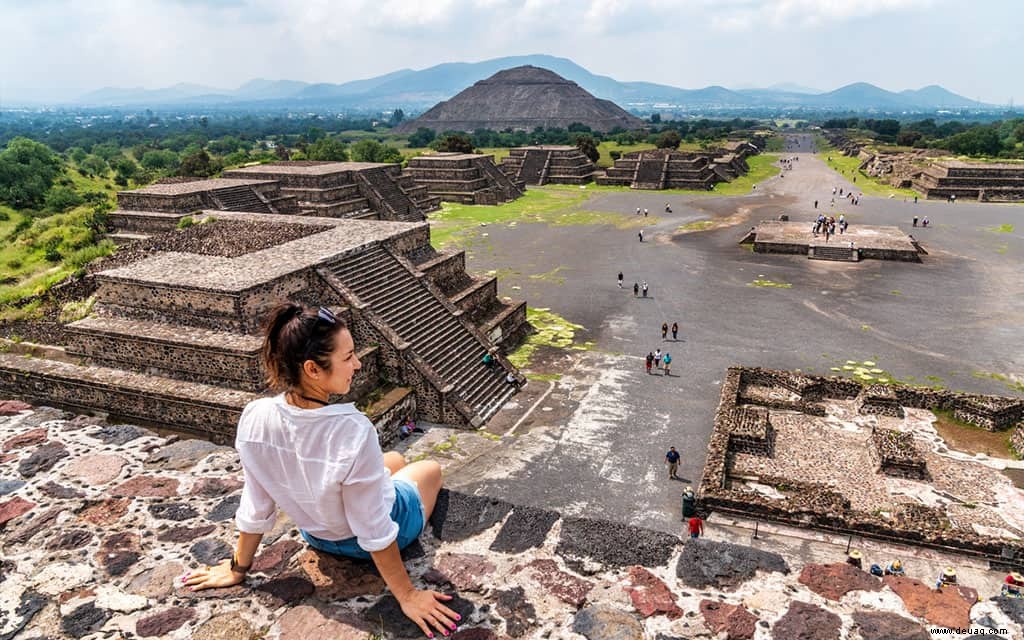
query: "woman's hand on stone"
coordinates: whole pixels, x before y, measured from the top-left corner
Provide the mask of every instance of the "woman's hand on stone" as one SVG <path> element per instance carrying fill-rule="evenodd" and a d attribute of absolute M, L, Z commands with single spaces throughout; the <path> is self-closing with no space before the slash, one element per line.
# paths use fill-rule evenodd
<path fill-rule="evenodd" d="M 231 559 L 226 559 L 214 567 L 205 566 L 185 574 L 183 584 L 193 591 L 211 588 L 220 588 L 234 586 L 244 580 L 245 574 L 237 573 L 231 570 Z"/>
<path fill-rule="evenodd" d="M 418 625 L 428 638 L 433 638 L 435 630 L 448 637 L 457 627 L 457 623 L 461 620 L 461 616 L 444 605 L 441 601 L 451 600 L 452 596 L 429 590 L 414 590 L 399 601 L 403 612 L 408 618 Z"/>

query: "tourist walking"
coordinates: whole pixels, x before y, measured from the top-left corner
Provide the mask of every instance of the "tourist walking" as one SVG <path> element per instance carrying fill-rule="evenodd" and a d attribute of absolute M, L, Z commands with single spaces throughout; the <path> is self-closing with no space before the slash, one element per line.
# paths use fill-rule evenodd
<path fill-rule="evenodd" d="M 814 203 L 814 209 L 818 209 L 818 200 L 815 200 Z"/>
<path fill-rule="evenodd" d="M 697 514 L 688 520 L 688 530 L 691 539 L 696 539 L 703 535 L 703 521 Z"/>
<path fill-rule="evenodd" d="M 642 228 L 638 233 L 639 240 L 642 244 L 644 234 Z"/>
<path fill-rule="evenodd" d="M 634 297 L 637 297 L 639 293 L 639 285 L 636 281 L 633 286 L 633 289 Z"/>
<path fill-rule="evenodd" d="M 244 487 L 234 519 L 240 536 L 232 556 L 213 566 L 202 566 L 185 574 L 181 582 L 191 590 L 231 587 L 245 581 L 263 536 L 275 529 L 279 508 L 292 520 L 307 544 L 325 553 L 372 561 L 404 613 L 425 635 L 433 635 L 432 629 L 448 635 L 461 617 L 443 603 L 453 596 L 413 586 L 399 551 L 417 540 L 434 508 L 442 483 L 441 465 L 429 460 L 408 463 L 396 452 L 382 453 L 373 423 L 351 403 L 330 404 L 331 396 L 347 394 L 361 366 L 349 328 L 328 309 L 315 310 L 287 302 L 274 309 L 267 320 L 261 360 L 276 396 L 257 399 L 247 404 L 238 423 L 235 444 L 244 474 Z"/>
<path fill-rule="evenodd" d="M 661 363 L 662 353 L 660 349 L 657 349 L 654 353 L 654 364 L 656 368 L 661 368 Z"/>
<path fill-rule="evenodd" d="M 649 352 L 645 359 L 645 366 L 647 374 L 650 375 L 654 359 L 654 356 L 652 352 Z"/>
<path fill-rule="evenodd" d="M 648 210 L 649 209 L 645 208 L 643 210 L 643 215 L 645 218 L 648 217 Z"/>
<path fill-rule="evenodd" d="M 646 298 L 648 297 L 648 288 L 649 290 L 648 284 L 644 281 L 643 281 L 641 286 L 642 292 L 643 297 Z"/>
<path fill-rule="evenodd" d="M 673 322 L 672 327 L 671 325 L 671 330 L 673 341 L 676 341 L 677 339 L 678 332 L 679 328 L 677 322 Z"/>
<path fill-rule="evenodd" d="M 624 286 L 623 285 L 624 274 L 620 271 L 618 274 L 617 281 L 618 286 L 620 289 Z"/>
<path fill-rule="evenodd" d="M 667 351 L 663 357 L 663 370 L 665 376 L 670 376 L 671 364 L 672 360 L 670 355 Z"/>
<path fill-rule="evenodd" d="M 912 225 L 913 227 L 917 227 L 918 225 L 918 216 L 914 215 L 912 221 Z"/>
<path fill-rule="evenodd" d="M 668 469 L 668 480 L 677 479 L 677 473 L 680 457 L 680 456 L 673 445 L 666 454 L 665 459 Z"/>
<path fill-rule="evenodd" d="M 638 215 L 638 217 L 641 213 L 641 209 L 642 208 L 638 207 L 636 209 L 636 215 Z"/>
<path fill-rule="evenodd" d="M 667 336 L 668 330 L 668 324 L 664 321 L 661 327 L 661 331 L 662 339 L 665 340 Z"/>

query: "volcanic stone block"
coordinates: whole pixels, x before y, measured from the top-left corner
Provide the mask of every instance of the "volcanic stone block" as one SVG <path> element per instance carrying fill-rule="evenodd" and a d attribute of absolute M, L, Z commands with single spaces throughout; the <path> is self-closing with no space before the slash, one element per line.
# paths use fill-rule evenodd
<path fill-rule="evenodd" d="M 857 629 L 864 640 L 929 640 L 931 636 L 925 628 L 915 621 L 894 613 L 877 611 L 857 611 L 852 614 Z"/>
<path fill-rule="evenodd" d="M 585 560 L 592 560 L 608 567 L 624 567 L 634 565 L 651 567 L 665 565 L 680 542 L 678 536 L 606 521 L 575 518 L 563 518 L 560 539 L 555 551 L 574 570 L 584 572 Z"/>
<path fill-rule="evenodd" d="M 676 574 L 684 584 L 696 589 L 734 587 L 753 577 L 758 570 L 789 574 L 789 568 L 784 559 L 777 554 L 745 546 L 699 538 L 687 541 L 677 564 Z"/>
<path fill-rule="evenodd" d="M 817 606 L 802 602 L 794 601 L 784 616 L 776 622 L 772 629 L 772 639 L 777 640 L 839 640 L 840 636 L 841 620 L 839 616 Z"/>
<path fill-rule="evenodd" d="M 523 507 L 517 506 L 498 532 L 497 536 L 490 546 L 490 550 L 508 553 L 520 553 L 541 546 L 554 523 L 558 520 L 559 516 L 556 512 L 530 507 Z"/>
<path fill-rule="evenodd" d="M 461 541 L 473 536 L 491 527 L 505 517 L 512 509 L 512 505 L 507 502 L 490 498 L 474 496 L 443 489 L 440 493 L 430 520 L 435 538 L 445 542 Z"/>

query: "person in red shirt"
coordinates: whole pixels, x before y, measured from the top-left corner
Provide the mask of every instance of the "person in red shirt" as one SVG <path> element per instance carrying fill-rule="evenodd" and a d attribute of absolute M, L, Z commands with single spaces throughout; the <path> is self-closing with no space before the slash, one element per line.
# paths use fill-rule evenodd
<path fill-rule="evenodd" d="M 695 539 L 699 537 L 703 534 L 703 520 L 698 516 L 693 516 L 688 522 L 688 527 L 691 539 Z"/>

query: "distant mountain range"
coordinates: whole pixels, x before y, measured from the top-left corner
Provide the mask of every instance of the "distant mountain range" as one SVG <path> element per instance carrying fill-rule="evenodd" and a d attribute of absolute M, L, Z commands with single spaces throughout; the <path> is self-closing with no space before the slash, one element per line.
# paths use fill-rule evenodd
<path fill-rule="evenodd" d="M 317 107 L 424 110 L 503 69 L 524 65 L 546 68 L 576 83 L 599 98 L 611 100 L 628 109 L 644 111 L 671 107 L 689 109 L 777 108 L 897 112 L 968 108 L 996 108 L 961 96 L 935 85 L 915 90 L 891 92 L 867 83 L 854 83 L 829 92 L 821 92 L 789 83 L 763 88 L 731 90 L 718 85 L 692 90 L 648 82 L 624 82 L 592 73 L 568 59 L 545 55 L 529 55 L 498 58 L 475 63 L 447 63 L 421 70 L 404 69 L 376 77 L 339 84 L 257 79 L 231 90 L 192 84 L 179 84 L 162 89 L 120 88 L 109 87 L 88 93 L 71 102 L 82 105 L 105 106 L 263 105 L 286 107 Z"/>

